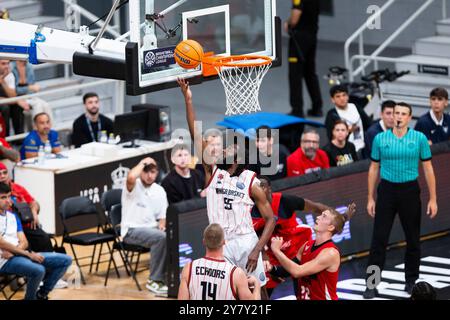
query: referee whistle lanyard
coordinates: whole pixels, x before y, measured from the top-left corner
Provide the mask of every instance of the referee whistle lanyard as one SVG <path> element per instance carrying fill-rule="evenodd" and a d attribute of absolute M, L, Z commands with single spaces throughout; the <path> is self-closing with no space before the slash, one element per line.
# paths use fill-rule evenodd
<path fill-rule="evenodd" d="M 95 137 L 91 123 L 91 122 L 86 114 L 85 116 L 87 125 L 91 135 L 92 141 L 99 141 Z M 98 120 L 98 132 L 101 132 L 101 119 L 99 115 Z"/>

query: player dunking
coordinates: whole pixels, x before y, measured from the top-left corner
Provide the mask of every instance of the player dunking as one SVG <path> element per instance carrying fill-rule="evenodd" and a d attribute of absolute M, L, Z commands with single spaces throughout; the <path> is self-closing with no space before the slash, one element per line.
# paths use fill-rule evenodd
<path fill-rule="evenodd" d="M 217 157 L 210 157 L 204 151 L 207 145 L 199 129 L 195 127 L 195 113 L 192 101 L 192 93 L 187 82 L 183 79 L 179 79 L 178 83 L 184 96 L 186 105 L 186 115 L 190 133 L 195 145 L 198 156 L 202 161 L 205 171 L 205 181 L 208 181 L 206 188 L 208 218 L 210 223 L 218 223 L 224 230 L 226 243 L 224 249 L 224 256 L 230 262 L 252 274 L 259 280 L 262 286 L 266 283 L 265 275 L 261 252 L 271 236 L 276 223 L 271 206 L 257 180 L 254 172 L 244 169 L 248 161 L 240 158 L 238 151 L 239 146 L 233 144 L 229 147 L 224 149 L 222 154 Z M 253 228 L 251 216 L 252 205 L 256 205 L 265 221 L 265 227 L 259 239 Z"/>
<path fill-rule="evenodd" d="M 342 233 L 345 222 L 349 220 L 355 212 L 356 204 L 351 204 L 346 213 L 342 215 L 336 211 L 332 209 L 325 210 L 316 220 L 314 228 L 316 235 L 316 240 L 310 240 L 301 247 L 295 260 L 290 260 L 281 250 L 283 239 L 282 237 L 276 237 L 272 239 L 271 248 L 275 256 L 280 263 L 282 267 L 273 267 L 269 266 L 268 270 L 273 276 L 282 277 L 290 275 L 298 280 L 297 300 L 337 300 L 338 298 L 336 289 L 337 285 L 340 263 L 340 254 L 338 248 L 332 241 L 332 235 Z"/>
<path fill-rule="evenodd" d="M 178 295 L 178 300 L 260 300 L 260 285 L 258 281 L 255 277 L 251 276 L 247 278 L 244 271 L 224 259 L 223 252 L 223 247 L 225 243 L 223 228 L 217 224 L 210 224 L 205 230 L 203 236 L 203 243 L 206 248 L 206 253 L 203 258 L 197 259 L 186 265 L 183 270 Z M 254 287 L 251 291 L 249 287 Z"/>

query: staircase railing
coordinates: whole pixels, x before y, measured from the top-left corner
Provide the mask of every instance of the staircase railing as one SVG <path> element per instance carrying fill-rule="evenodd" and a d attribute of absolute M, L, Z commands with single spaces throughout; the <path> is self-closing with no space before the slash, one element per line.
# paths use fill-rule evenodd
<path fill-rule="evenodd" d="M 354 81 L 355 77 L 361 74 L 365 75 L 365 69 L 372 61 L 374 64 L 374 68 L 378 70 L 378 63 L 379 59 L 374 59 L 384 50 L 410 25 L 424 12 L 437 0 L 427 0 L 393 33 L 371 54 L 367 57 L 364 53 L 364 40 L 363 33 L 378 19 L 398 0 L 388 0 L 382 7 L 365 21 L 363 25 L 354 32 L 346 41 L 344 47 L 344 56 L 346 68 L 349 70 L 349 80 Z M 357 55 L 360 62 L 359 67 L 355 70 L 353 70 L 353 65 L 352 61 L 353 57 L 350 59 L 350 46 L 353 42 L 353 41 L 358 38 L 358 42 L 359 54 Z M 442 19 L 447 19 L 447 0 L 441 0 L 442 4 Z M 400 61 L 399 59 L 394 62 Z"/>

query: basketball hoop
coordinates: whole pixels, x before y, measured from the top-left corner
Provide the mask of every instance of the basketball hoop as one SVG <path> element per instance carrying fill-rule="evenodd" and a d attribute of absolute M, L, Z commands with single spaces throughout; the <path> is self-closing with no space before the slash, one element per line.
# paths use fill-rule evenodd
<path fill-rule="evenodd" d="M 264 77 L 272 64 L 271 58 L 266 56 L 245 55 L 239 56 L 217 57 L 209 57 L 204 60 L 204 65 L 208 64 L 212 65 L 219 76 L 224 87 L 226 96 L 226 111 L 225 115 L 232 115 L 249 113 L 261 111 L 258 97 L 261 83 Z"/>

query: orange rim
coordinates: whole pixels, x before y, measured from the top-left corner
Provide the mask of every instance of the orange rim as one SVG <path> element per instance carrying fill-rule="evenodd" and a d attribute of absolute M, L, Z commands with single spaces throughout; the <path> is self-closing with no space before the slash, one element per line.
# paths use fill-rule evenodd
<path fill-rule="evenodd" d="M 266 56 L 248 55 L 233 55 L 235 56 L 219 57 L 212 57 L 210 64 L 211 64 L 217 67 L 251 67 L 267 65 L 272 63 L 272 59 Z M 243 61 L 249 61 L 245 63 L 240 63 Z"/>

